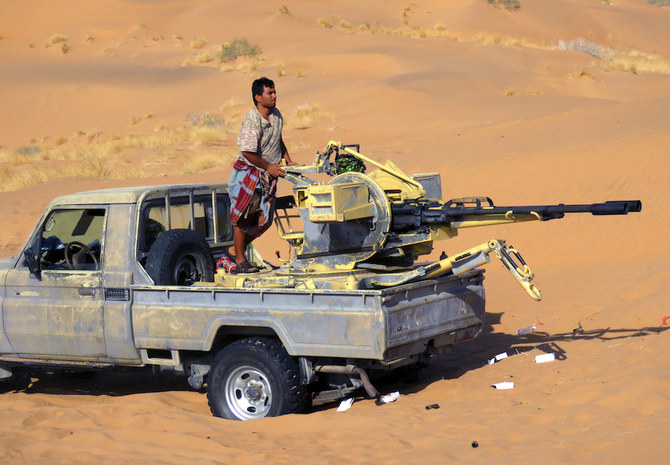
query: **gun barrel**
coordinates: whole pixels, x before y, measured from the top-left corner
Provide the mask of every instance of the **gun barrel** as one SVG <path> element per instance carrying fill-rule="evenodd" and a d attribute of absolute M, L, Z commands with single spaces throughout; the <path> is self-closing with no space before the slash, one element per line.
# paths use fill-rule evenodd
<path fill-rule="evenodd" d="M 632 200 L 630 201 L 609 201 L 598 204 L 593 204 L 591 211 L 592 215 L 624 215 L 630 212 L 641 212 L 642 204 L 640 200 Z"/>
<path fill-rule="evenodd" d="M 607 201 L 603 203 L 585 204 L 566 204 L 531 206 L 499 206 L 479 208 L 469 208 L 445 207 L 448 216 L 485 215 L 510 213 L 516 215 L 527 215 L 538 214 L 544 220 L 557 218 L 561 218 L 567 213 L 590 213 L 594 215 L 625 215 L 631 212 L 640 212 L 642 207 L 641 201 L 637 200 L 631 200 L 627 201 Z"/>
<path fill-rule="evenodd" d="M 452 200 L 443 205 L 436 202 L 430 202 L 424 204 L 410 201 L 400 205 L 392 205 L 393 217 L 393 229 L 398 232 L 430 225 L 443 225 L 448 226 L 454 221 L 460 221 L 472 219 L 487 221 L 486 218 L 503 217 L 508 218 L 509 222 L 520 221 L 522 216 L 528 219 L 538 219 L 543 221 L 562 218 L 567 214 L 576 213 L 590 213 L 594 215 L 624 215 L 634 212 L 640 212 L 642 208 L 641 200 L 612 201 L 590 204 L 567 204 L 524 206 L 495 206 L 489 198 L 469 198 Z"/>

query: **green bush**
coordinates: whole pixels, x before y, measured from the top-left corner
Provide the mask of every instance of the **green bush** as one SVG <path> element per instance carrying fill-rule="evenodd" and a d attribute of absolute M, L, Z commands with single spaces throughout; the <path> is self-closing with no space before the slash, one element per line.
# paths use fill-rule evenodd
<path fill-rule="evenodd" d="M 231 62 L 241 56 L 254 56 L 260 54 L 261 50 L 259 46 L 250 44 L 249 43 L 246 38 L 232 40 L 232 42 L 221 46 L 220 59 L 221 62 Z"/>
<path fill-rule="evenodd" d="M 519 0 L 487 0 L 487 4 L 488 3 L 497 7 L 501 6 L 507 10 L 511 10 L 511 11 L 520 9 L 521 7 Z"/>
<path fill-rule="evenodd" d="M 648 0 L 648 3 L 659 7 L 666 6 L 670 6 L 670 0 Z"/>
<path fill-rule="evenodd" d="M 33 145 L 26 145 L 28 146 L 23 146 L 16 149 L 14 153 L 17 155 L 25 155 L 27 156 L 34 155 L 41 152 L 41 151 L 40 147 Z"/>

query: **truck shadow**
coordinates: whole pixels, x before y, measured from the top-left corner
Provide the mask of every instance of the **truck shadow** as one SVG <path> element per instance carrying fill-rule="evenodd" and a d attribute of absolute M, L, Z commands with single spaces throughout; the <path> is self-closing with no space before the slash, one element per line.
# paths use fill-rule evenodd
<path fill-rule="evenodd" d="M 496 332 L 494 326 L 500 323 L 501 314 L 487 314 L 487 323 L 479 337 L 474 340 L 455 346 L 453 350 L 447 353 L 434 356 L 426 366 L 418 370 L 406 370 L 393 377 L 385 377 L 375 385 L 382 393 L 387 392 L 398 391 L 402 394 L 409 394 L 419 392 L 438 380 L 459 378 L 469 371 L 483 367 L 496 355 L 505 352 L 509 355 L 519 354 L 537 349 L 545 353 L 553 353 L 558 361 L 568 359 L 567 344 L 574 341 L 607 341 L 659 334 L 669 330 L 670 326 L 651 326 L 639 328 L 608 328 L 586 329 L 579 326 L 570 332 L 552 334 L 540 331 L 520 336 L 515 334 Z"/>
<path fill-rule="evenodd" d="M 76 372 L 63 372 L 49 373 L 45 372 L 31 373 L 30 377 L 24 376 L 15 382 L 10 390 L 20 390 L 28 394 L 86 395 L 95 396 L 123 396 L 127 395 L 173 391 L 192 391 L 185 378 L 171 375 L 158 376 L 144 373 L 111 371 L 96 372 L 90 371 L 80 371 Z"/>

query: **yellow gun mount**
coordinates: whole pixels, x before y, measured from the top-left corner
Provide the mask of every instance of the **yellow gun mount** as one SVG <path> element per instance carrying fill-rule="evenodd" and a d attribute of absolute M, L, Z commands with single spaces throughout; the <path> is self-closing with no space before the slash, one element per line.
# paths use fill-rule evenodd
<path fill-rule="evenodd" d="M 590 212 L 595 215 L 615 215 L 641 211 L 641 201 L 609 201 L 604 203 L 581 205 L 550 205 L 498 207 L 488 197 L 467 197 L 441 202 L 441 176 L 436 173 L 408 176 L 389 160 L 383 165 L 361 154 L 358 146 L 331 141 L 310 166 L 285 166 L 286 177 L 294 186 L 294 195 L 278 198 L 276 222 L 280 235 L 292 245 L 295 251 L 295 259 L 282 268 L 282 272 L 296 276 L 313 273 L 346 272 L 354 269 L 376 271 L 376 275 L 360 278 L 359 287 L 384 287 L 450 273 L 459 274 L 488 262 L 489 253 L 495 254 L 533 298 L 540 300 L 540 293 L 532 284 L 532 273 L 517 251 L 505 245 L 505 240 L 493 240 L 450 258 L 446 257 L 430 265 L 413 266 L 418 257 L 432 252 L 432 241 L 456 237 L 460 228 L 562 218 L 566 213 Z M 326 174 L 332 178 L 327 182 L 317 182 L 307 176 L 311 174 Z M 378 169 L 366 174 L 366 163 Z"/>

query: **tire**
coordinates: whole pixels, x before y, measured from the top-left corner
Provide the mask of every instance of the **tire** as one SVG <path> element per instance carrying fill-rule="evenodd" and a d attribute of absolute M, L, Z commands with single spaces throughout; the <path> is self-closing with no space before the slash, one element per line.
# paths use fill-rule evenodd
<path fill-rule="evenodd" d="M 207 396 L 211 411 L 215 416 L 233 420 L 246 420 L 304 412 L 309 405 L 308 387 L 300 383 L 299 367 L 296 360 L 287 353 L 280 341 L 272 338 L 243 338 L 230 344 L 215 357 L 212 368 L 208 375 Z"/>
<path fill-rule="evenodd" d="M 189 229 L 174 229 L 162 233 L 153 244 L 148 255 L 145 268 L 147 272 L 156 284 L 163 285 L 191 285 L 199 281 L 212 282 L 213 278 L 215 265 L 209 246 L 203 236 Z"/>

